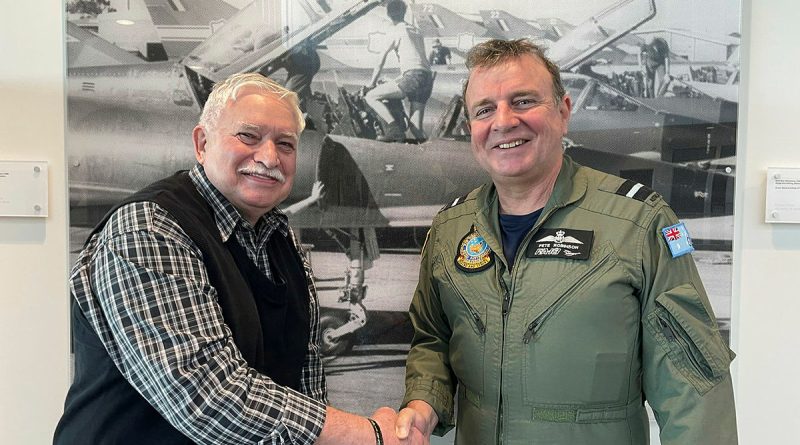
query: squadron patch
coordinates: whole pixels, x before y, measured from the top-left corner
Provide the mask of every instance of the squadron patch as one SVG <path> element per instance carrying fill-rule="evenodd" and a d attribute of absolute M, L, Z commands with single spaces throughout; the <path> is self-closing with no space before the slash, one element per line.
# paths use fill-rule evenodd
<path fill-rule="evenodd" d="M 494 261 L 494 254 L 484 238 L 480 236 L 473 226 L 469 233 L 463 237 L 460 243 L 456 254 L 455 261 L 456 266 L 463 271 L 468 272 L 477 272 L 482 271 L 490 267 Z"/>
<path fill-rule="evenodd" d="M 531 258 L 564 258 L 580 260 L 588 259 L 591 250 L 593 239 L 593 231 L 589 231 L 563 228 L 555 229 L 542 229 L 537 232 L 533 240 L 528 246 L 526 250 L 526 257 Z"/>
<path fill-rule="evenodd" d="M 661 229 L 662 234 L 671 252 L 673 258 L 676 258 L 686 254 L 691 253 L 694 249 L 691 239 L 684 223 L 680 223 L 667 227 Z"/>

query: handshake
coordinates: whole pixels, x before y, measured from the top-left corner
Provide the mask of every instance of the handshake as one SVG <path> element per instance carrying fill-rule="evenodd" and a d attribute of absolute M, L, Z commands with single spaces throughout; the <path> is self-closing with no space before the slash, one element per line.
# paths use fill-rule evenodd
<path fill-rule="evenodd" d="M 402 444 L 420 445 L 429 445 L 431 433 L 438 421 L 438 416 L 429 404 L 420 400 L 413 400 L 398 413 L 394 409 L 387 407 L 380 408 L 373 413 L 371 417 L 367 418 L 344 412 L 332 407 L 327 407 L 327 417 L 321 434 L 315 444 L 320 445 L 394 445 Z"/>
<path fill-rule="evenodd" d="M 411 444 L 415 445 L 419 444 L 426 445 L 430 444 L 430 435 L 439 419 L 428 403 L 416 400 L 410 403 L 398 413 L 394 409 L 387 407 L 380 408 L 374 412 L 370 419 L 374 421 L 373 428 L 379 428 L 375 432 L 377 445 Z"/>

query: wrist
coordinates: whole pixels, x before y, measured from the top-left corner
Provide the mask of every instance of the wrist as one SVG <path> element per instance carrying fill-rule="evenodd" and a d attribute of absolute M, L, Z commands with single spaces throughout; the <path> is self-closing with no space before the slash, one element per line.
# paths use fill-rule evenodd
<path fill-rule="evenodd" d="M 436 412 L 430 404 L 422 400 L 412 400 L 407 405 L 408 407 L 413 409 L 425 420 L 426 428 L 425 434 L 430 435 L 438 422 L 438 416 Z"/>
<path fill-rule="evenodd" d="M 376 445 L 384 445 L 384 443 L 382 433 L 379 425 L 375 420 L 371 418 L 367 418 L 374 432 L 376 443 Z"/>

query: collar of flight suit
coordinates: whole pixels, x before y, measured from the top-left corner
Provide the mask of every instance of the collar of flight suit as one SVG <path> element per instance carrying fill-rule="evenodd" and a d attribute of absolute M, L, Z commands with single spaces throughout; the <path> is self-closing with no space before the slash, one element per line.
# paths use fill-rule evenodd
<path fill-rule="evenodd" d="M 588 177 L 579 170 L 581 166 L 573 161 L 570 157 L 564 154 L 562 164 L 550 197 L 546 203 L 542 213 L 532 230 L 536 231 L 544 223 L 552 212 L 575 202 L 582 198 L 587 193 L 588 183 Z M 475 211 L 474 224 L 478 231 L 483 236 L 490 248 L 496 252 L 502 252 L 501 230 L 499 224 L 499 201 L 495 184 L 489 184 L 478 189 L 475 197 L 478 204 Z"/>

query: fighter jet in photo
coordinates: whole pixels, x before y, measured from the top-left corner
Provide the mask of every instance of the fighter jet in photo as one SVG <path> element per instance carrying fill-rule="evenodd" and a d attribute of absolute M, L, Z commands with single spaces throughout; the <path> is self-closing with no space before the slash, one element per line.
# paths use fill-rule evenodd
<path fill-rule="evenodd" d="M 70 68 L 75 67 L 122 65 L 138 64 L 143 62 L 142 59 L 112 44 L 107 41 L 69 21 L 66 21 L 66 42 L 67 58 Z"/>
<path fill-rule="evenodd" d="M 738 103 L 738 90 L 740 78 L 740 47 L 737 45 L 725 62 L 724 64 L 710 65 L 702 65 L 690 70 L 690 79 L 685 82 L 695 89 L 715 99 L 728 101 Z"/>
<path fill-rule="evenodd" d="M 281 79 L 291 51 L 300 45 L 319 46 L 335 33 L 375 10 L 381 0 L 353 1 L 349 7 L 320 9 L 324 1 L 301 0 L 304 7 L 282 10 L 283 0 L 256 0 L 231 18 L 208 39 L 179 61 L 68 69 L 68 102 L 67 123 L 68 169 L 72 223 L 93 224 L 104 209 L 147 184 L 195 164 L 190 135 L 213 85 L 237 72 L 259 72 Z M 352 308 L 349 321 L 332 322 L 324 337 L 329 348 L 341 347 L 338 341 L 365 323 L 363 268 L 378 255 L 376 227 L 427 227 L 441 206 L 490 179 L 470 157 L 469 129 L 464 117 L 461 85 L 467 71 L 437 71 L 433 96 L 426 106 L 426 140 L 410 137 L 404 142 L 377 142 L 382 123 L 362 99 L 371 71 L 339 65 L 323 67 L 311 88 L 316 92 L 307 109 L 307 125 L 299 145 L 295 183 L 287 204 L 306 198 L 316 180 L 325 183 L 325 198 L 291 217 L 292 227 L 338 230 L 347 236 L 346 249 L 353 269 L 342 295 Z M 683 165 L 682 160 L 717 159 L 723 145 L 733 141 L 721 140 L 714 124 L 659 111 L 590 77 L 565 72 L 564 79 L 575 106 L 565 151 L 580 163 L 642 183 L 661 193 L 682 218 L 733 214 L 733 175 L 714 169 Z M 559 61 L 585 59 L 599 48 L 612 42 L 654 14 L 653 0 L 622 0 L 629 25 L 618 19 L 616 10 L 593 17 L 590 26 L 604 38 L 598 41 L 565 36 L 555 43 L 563 42 Z M 400 102 L 392 106 L 401 118 L 405 114 Z M 585 24 L 574 29 L 587 37 Z M 614 28 L 614 35 L 601 33 Z"/>
<path fill-rule="evenodd" d="M 435 39 L 451 51 L 453 58 L 450 66 L 456 65 L 463 66 L 464 57 L 467 50 L 476 44 L 491 38 L 500 38 L 501 36 L 486 28 L 480 23 L 468 19 L 453 11 L 435 3 L 412 3 L 410 7 L 414 20 L 426 42 L 426 49 L 429 54 Z M 433 66 L 436 71 L 441 68 Z"/>
<path fill-rule="evenodd" d="M 494 9 L 492 10 L 482 10 L 479 12 L 484 25 L 489 30 L 499 38 L 508 39 L 526 38 L 538 44 L 547 46 L 561 38 L 562 34 L 556 31 L 557 28 L 550 26 L 543 26 L 537 21 L 530 22 L 518 17 L 512 15 L 505 11 Z"/>
<path fill-rule="evenodd" d="M 412 22 L 417 26 L 425 42 L 426 54 L 430 54 L 435 41 L 450 49 L 453 59 L 447 68 L 433 67 L 437 70 L 452 69 L 463 65 L 463 57 L 466 51 L 477 43 L 498 36 L 491 33 L 479 23 L 468 19 L 455 12 L 435 3 L 418 3 L 408 2 L 407 21 Z M 388 43 L 384 41 L 386 27 L 390 23 L 384 14 L 371 14 L 361 18 L 339 33 L 327 39 L 319 48 L 320 57 L 330 57 L 353 68 L 372 69 Z M 387 68 L 391 68 L 393 64 L 391 58 L 387 63 Z M 326 67 L 323 62 L 323 72 Z"/>
<path fill-rule="evenodd" d="M 183 56 L 205 40 L 228 19 L 239 10 L 224 0 L 206 0 L 202 2 L 182 0 L 146 0 L 145 5 L 161 42 L 164 52 L 169 59 L 175 59 Z"/>
<path fill-rule="evenodd" d="M 432 37 L 445 38 L 451 41 L 461 35 L 468 35 L 477 38 L 493 38 L 502 36 L 495 34 L 480 24 L 466 19 L 457 13 L 438 4 L 432 3 L 412 3 L 410 7 L 416 23 L 423 35 L 427 37 Z"/>
<path fill-rule="evenodd" d="M 75 208 L 107 206 L 157 178 L 194 164 L 190 136 L 213 84 L 236 72 L 257 71 L 272 74 L 284 66 L 290 50 L 309 39 L 321 41 L 380 4 L 378 0 L 352 2 L 351 7 L 319 14 L 319 2 L 303 0 L 307 7 L 291 11 L 296 15 L 287 21 L 294 26 L 294 31 L 286 32 L 283 2 L 276 0 L 256 0 L 234 17 L 209 39 L 179 61 L 71 68 L 67 74 L 68 117 L 67 134 L 70 164 L 69 175 L 71 205 Z M 307 146 L 320 147 L 323 133 L 309 129 Z M 314 171 L 313 162 L 308 164 L 310 172 Z"/>
<path fill-rule="evenodd" d="M 312 41 L 316 45 L 380 5 L 378 0 L 354 2 L 352 7 L 320 15 L 309 0 L 304 21 L 297 19 L 287 34 L 280 19 L 280 2 L 258 0 L 235 16 L 221 29 L 181 61 L 70 69 L 68 75 L 68 121 L 70 197 L 74 208 L 108 206 L 150 182 L 194 163 L 188 137 L 212 85 L 238 71 L 257 71 L 278 76 L 292 47 Z M 358 87 L 367 84 L 368 70 L 321 72 L 314 87 L 321 95 L 309 111 L 310 126 L 303 136 L 299 180 L 291 200 L 301 199 L 315 178 L 324 179 L 328 192 L 322 206 L 295 216 L 293 223 L 301 227 L 367 227 L 427 225 L 437 208 L 454 195 L 482 182 L 486 177 L 464 165 L 455 169 L 450 154 L 468 152 L 465 122 L 458 122 L 461 84 L 466 72 L 438 72 L 427 113 L 428 141 L 408 140 L 413 144 L 383 144 L 374 140 L 379 125 L 369 109 L 359 102 Z M 680 214 L 698 216 L 707 211 L 729 215 L 732 178 L 705 171 L 699 173 L 674 162 L 716 158 L 726 154 L 722 147 L 735 144 L 735 140 L 720 139 L 713 124 L 661 112 L 583 75 L 564 75 L 575 105 L 570 136 L 575 146 L 588 153 L 584 163 L 624 176 L 634 176 L 668 197 Z M 628 27 L 617 18 L 620 7 L 591 18 L 588 26 L 594 31 L 607 29 L 606 20 L 615 23 L 616 35 L 602 35 L 609 43 L 651 16 L 650 1 L 623 0 L 620 5 L 636 5 L 639 16 L 626 12 Z M 560 63 L 569 66 L 605 43 L 567 37 L 561 38 Z M 407 152 L 415 162 L 435 166 L 440 158 L 442 172 L 425 171 L 419 180 L 409 180 L 409 173 L 399 168 Z M 404 191 L 372 182 L 374 168 L 400 180 Z M 337 169 L 329 169 L 329 162 L 344 162 L 349 158 L 354 162 Z M 445 182 L 443 187 L 417 187 L 430 182 Z M 673 181 L 673 177 L 696 176 L 700 179 Z M 332 150 L 340 151 L 332 161 L 325 157 Z M 584 23 L 574 30 L 585 30 Z M 333 187 L 341 182 L 342 190 Z"/>

